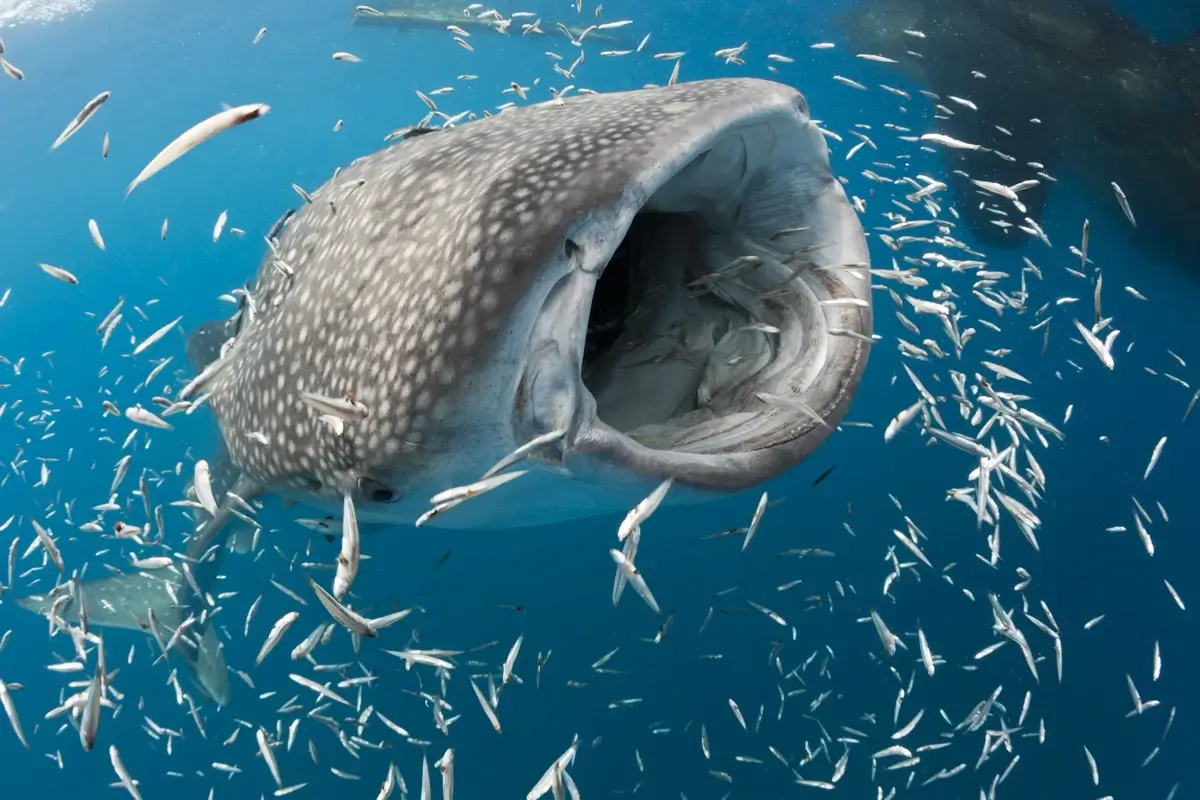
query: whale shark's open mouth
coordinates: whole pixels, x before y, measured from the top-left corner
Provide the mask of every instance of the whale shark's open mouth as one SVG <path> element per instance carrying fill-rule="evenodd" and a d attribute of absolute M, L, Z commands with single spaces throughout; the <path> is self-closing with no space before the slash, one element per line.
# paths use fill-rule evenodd
<path fill-rule="evenodd" d="M 841 420 L 858 386 L 871 342 L 868 254 L 861 226 L 831 170 L 826 142 L 798 92 L 780 84 L 753 80 L 721 80 L 538 104 L 408 141 L 350 165 L 288 223 L 254 283 L 252 315 L 205 386 L 232 463 L 254 485 L 335 511 L 351 496 L 363 521 L 410 522 L 423 515 L 427 498 L 470 482 L 522 444 L 556 432 L 555 443 L 532 455 L 533 472 L 516 489 L 475 500 L 436 523 L 483 527 L 558 521 L 625 507 L 647 482 L 672 478 L 681 486 L 727 493 L 750 487 L 792 468 L 824 441 Z M 364 412 L 328 425 L 305 399 L 316 396 L 336 405 L 345 397 Z"/>
<path fill-rule="evenodd" d="M 822 138 L 805 117 L 776 112 L 749 115 L 727 129 L 714 129 L 696 153 L 686 153 L 667 168 L 658 162 L 633 177 L 620 201 L 574 221 L 564 246 L 566 268 L 546 298 L 530 347 L 534 417 L 544 420 L 561 419 L 564 405 L 574 406 L 576 428 L 569 449 L 650 477 L 672 477 L 696 487 L 729 491 L 752 485 L 800 460 L 822 442 L 844 414 L 865 365 L 871 331 L 866 249 L 856 217 L 830 172 Z"/>

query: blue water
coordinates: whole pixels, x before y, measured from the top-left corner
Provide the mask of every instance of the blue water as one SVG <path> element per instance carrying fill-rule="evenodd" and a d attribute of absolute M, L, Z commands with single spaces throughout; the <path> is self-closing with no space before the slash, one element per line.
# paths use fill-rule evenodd
<path fill-rule="evenodd" d="M 1130 233 L 1109 195 L 1091 193 L 1067 177 L 1054 188 L 1042 225 L 1055 246 L 988 251 L 991 268 L 1018 274 L 1027 255 L 1046 276 L 1031 283 L 1030 309 L 1074 295 L 1087 319 L 1091 289 L 1064 269 L 1079 266 L 1067 250 L 1092 218 L 1089 256 L 1104 268 L 1106 312 L 1119 330 L 1116 371 L 1107 370 L 1068 332 L 1072 309 L 1056 311 L 1047 353 L 1040 332 L 1009 311 L 999 319 L 969 297 L 972 275 L 925 269 L 931 283 L 956 289 L 963 310 L 1001 325 L 1002 335 L 981 327 L 963 362 L 908 363 L 936 395 L 953 393 L 947 369 L 975 373 L 984 348 L 1012 348 L 1004 363 L 1032 380 L 1027 406 L 1055 424 L 1074 406 L 1065 441 L 1034 450 L 1047 476 L 1038 553 L 1003 519 L 1002 560 L 995 571 L 966 505 L 945 501 L 973 468 L 972 458 L 944 446 L 927 447 L 915 424 L 885 447 L 881 429 L 916 398 L 893 342 L 902 329 L 885 292 L 876 292 L 877 346 L 845 427 L 793 472 L 765 487 L 781 504 L 770 509 L 746 553 L 737 537 L 701 542 L 702 536 L 749 523 L 757 491 L 697 508 L 664 508 L 645 527 L 638 563 L 675 625 L 660 644 L 647 643 L 661 624 L 631 592 L 612 610 L 609 549 L 620 517 L 502 533 L 394 529 L 364 538 L 365 561 L 355 589 L 363 608 L 423 607 L 425 611 L 364 645 L 358 659 L 380 678 L 363 699 L 431 745 L 429 762 L 455 748 L 459 798 L 521 798 L 578 733 L 582 744 L 572 774 L 585 796 L 782 798 L 821 795 L 800 786 L 767 747 L 794 761 L 819 746 L 823 731 L 805 715 L 817 694 L 833 691 L 814 715 L 833 736 L 869 733 L 831 796 L 975 798 L 1012 757 L 1001 748 L 975 772 L 983 733 L 941 737 L 997 686 L 1013 727 L 1026 690 L 1033 691 L 1030 713 L 1012 751 L 1021 756 L 997 794 L 1009 798 L 1197 798 L 1195 605 L 1200 604 L 1193 469 L 1200 419 L 1180 422 L 1191 392 L 1143 367 L 1197 382 L 1195 265 L 1159 255 Z M 94 557 L 112 543 L 74 529 L 105 499 L 131 422 L 102 415 L 110 397 L 121 409 L 151 395 L 132 391 L 156 361 L 129 360 L 131 333 L 122 326 L 102 354 L 95 326 L 120 297 L 138 340 L 180 314 L 185 323 L 146 355 L 176 358 L 155 383 L 179 388 L 189 378 L 182 333 L 232 308 L 216 298 L 252 277 L 265 249 L 262 236 L 282 212 L 298 205 L 293 183 L 314 191 L 339 165 L 379 149 L 384 134 L 417 121 L 425 111 L 413 90 L 455 85 L 447 111 L 494 108 L 511 82 L 561 86 L 542 51 L 568 44 L 475 33 L 469 54 L 434 31 L 350 26 L 350 3 L 100 1 L 88 12 L 2 30 L 6 54 L 27 76 L 22 83 L 0 78 L 0 268 L 12 298 L 0 309 L 0 351 L 21 374 L 6 373 L 0 400 L 9 404 L 0 422 L 0 453 L 29 461 L 0 488 L 0 517 L 19 515 L 2 538 L 31 536 L 30 517 L 54 528 L 70 571 L 90 558 L 89 577 L 118 556 Z M 277 709 L 295 693 L 287 651 L 324 617 L 312 600 L 280 648 L 258 668 L 250 667 L 270 624 L 296 605 L 268 583 L 270 577 L 308 596 L 286 557 L 333 563 L 337 546 L 308 535 L 275 500 L 262 513 L 264 553 L 257 559 L 228 555 L 219 591 L 238 591 L 217 618 L 231 633 L 226 660 L 252 674 L 257 692 L 234 677 L 230 708 L 201 705 L 208 739 L 201 738 L 146 636 L 126 631 L 106 632 L 109 669 L 125 698 L 118 716 L 105 711 L 96 750 L 84 754 L 72 729 L 40 720 L 59 700 L 69 677 L 45 671 L 55 657 L 72 658 L 65 636 L 48 642 L 45 620 L 0 604 L 0 631 L 12 629 L 0 672 L 15 692 L 31 755 L 0 720 L 1 797 L 93 795 L 114 779 L 106 749 L 114 742 L 145 797 L 254 797 L 275 789 L 249 729 L 224 748 L 238 718 L 274 731 Z M 605 2 L 603 20 L 633 18 L 629 39 L 653 34 L 641 57 L 589 59 L 577 82 L 601 92 L 665 82 L 672 65 L 648 54 L 686 49 L 681 79 L 774 76 L 803 90 L 816 118 L 848 140 L 830 144 L 848 193 L 868 200 L 867 230 L 883 225 L 894 189 L 861 176 L 868 163 L 913 154 L 894 174 L 944 175 L 943 162 L 883 130 L 885 121 L 933 131 L 924 105 L 832 82 L 833 75 L 920 89 L 849 51 L 811 52 L 814 41 L 844 42 L 828 15 L 852 5 Z M 392 760 L 415 798 L 423 752 L 373 721 L 364 736 L 391 748 L 353 759 L 327 727 L 306 719 L 291 753 L 277 752 L 285 785 L 308 783 L 295 797 L 374 797 Z M 518 634 L 525 635 L 517 672 L 497 710 L 505 732 L 497 737 L 459 673 L 449 682 L 449 736 L 437 731 L 425 702 L 408 691 L 438 691 L 428 668 L 407 672 L 380 648 L 463 648 L 500 641 L 477 657 L 497 666 Z M 169 472 L 203 455 L 216 434 L 208 413 L 172 417 L 175 433 L 139 433 L 126 494 L 143 466 L 168 473 L 150 492 L 155 505 L 180 499 L 184 481 Z M 267 102 L 267 117 L 208 142 L 123 199 L 124 187 L 166 142 L 222 105 Z M 952 743 L 925 754 L 907 790 L 907 770 L 871 778 L 870 754 L 889 745 L 896 690 L 918 672 L 901 714 L 926 716 L 904 744 Z M 927 534 L 922 547 L 939 571 L 954 561 L 953 586 L 925 567 L 879 594 L 906 514 Z M 1040 684 L 1011 644 L 978 663 L 971 656 L 994 640 L 987 591 L 995 591 L 1015 614 L 1040 661 Z M 1061 629 L 1066 673 L 1059 684 L 1050 639 L 1021 617 L 1018 566 L 1034 577 L 1027 592 L 1032 614 L 1047 603 Z M 113 97 L 81 132 L 55 153 L 47 146 L 83 104 L 104 89 Z M 1172 9 L 1131 8 L 1162 39 L 1182 38 L 1192 20 Z M 780 721 L 778 687 L 804 689 L 768 662 L 775 641 L 785 673 L 820 651 L 803 675 L 808 693 L 789 698 Z M 907 649 L 888 662 L 871 625 L 856 622 L 873 606 Z M 1154 516 L 1152 558 L 1133 532 L 1134 494 Z M 917 659 L 917 620 L 944 663 L 929 680 Z M 1160 706 L 1128 720 L 1127 674 Z M 857 122 L 867 124 L 880 151 L 845 160 Z M 167 753 L 142 730 L 143 716 L 182 733 Z M 342 633 L 316 655 L 324 664 L 355 657 Z M 709 54 L 750 41 L 746 67 L 726 66 Z M 799 772 L 828 781 L 842 745 Z M 777 559 L 775 553 L 803 546 L 835 551 L 835 558 Z M 567 3 L 525 3 L 549 20 L 575 17 Z M 48 590 L 51 568 L 19 582 L 15 594 Z M 165 508 L 175 547 L 191 521 L 179 509 Z M 69 287 L 39 272 L 39 262 L 62 266 L 78 276 Z M 211 230 L 222 209 L 245 238 L 227 233 L 214 245 Z M 918 786 L 934 772 L 966 761 L 957 778 Z M 775 76 L 765 71 L 768 52 L 797 58 Z M 1173 729 L 1150 765 L 1141 767 L 1177 707 Z M 619 645 L 608 667 L 629 673 L 602 675 L 588 666 Z M 1159 437 L 1170 437 L 1148 481 L 1141 479 Z M 249 637 L 240 634 L 247 607 L 264 596 Z M 875 267 L 887 267 L 893 254 L 870 238 Z M 779 627 L 746 602 L 772 607 L 790 626 Z M 92 245 L 85 223 L 95 217 L 108 245 Z M 1162 678 L 1150 680 L 1152 646 L 1161 646 Z M 49 485 L 37 487 L 39 458 L 52 459 Z M 954 430 L 967 430 L 951 401 L 941 406 Z M 1176 608 L 1162 583 L 1167 578 L 1190 606 Z M 713 760 L 701 755 L 699 726 L 707 726 Z M 535 689 L 536 653 L 553 650 Z M 1093 786 L 1083 748 L 1096 757 L 1100 786 Z M 331 62 L 330 53 L 350 50 L 361 65 Z M 211 763 L 238 764 L 245 772 L 230 779 Z M 727 701 L 741 707 L 751 731 L 742 731 Z M 1151 301 L 1143 304 L 1120 289 L 1132 284 Z M 632 708 L 609 709 L 615 700 L 644 698 Z"/>

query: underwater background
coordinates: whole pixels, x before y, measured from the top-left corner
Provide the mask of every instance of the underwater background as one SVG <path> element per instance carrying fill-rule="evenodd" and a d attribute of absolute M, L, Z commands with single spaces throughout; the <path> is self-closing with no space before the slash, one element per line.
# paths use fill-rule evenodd
<path fill-rule="evenodd" d="M 833 739 L 799 774 L 828 782 L 849 735 L 849 765 L 829 796 L 974 798 L 1021 756 L 995 794 L 1001 798 L 1198 797 L 1196 608 L 1198 604 L 1197 413 L 1182 422 L 1192 391 L 1162 375 L 1200 383 L 1200 266 L 1185 242 L 1197 234 L 1171 222 L 1180 241 L 1146 231 L 1157 217 L 1200 219 L 1200 196 L 1165 199 L 1120 175 L 1141 227 L 1128 226 L 1111 192 L 1064 171 L 1049 194 L 1041 224 L 1053 245 L 977 246 L 993 269 L 1020 275 L 1026 256 L 1045 276 L 1030 282 L 1030 309 L 1072 295 L 1088 318 L 1092 286 L 1070 275 L 1085 218 L 1091 222 L 1088 256 L 1105 270 L 1105 311 L 1121 331 L 1111 373 L 1074 337 L 1069 310 L 1057 315 L 1047 347 L 1031 316 L 970 306 L 1002 331 L 981 330 L 959 364 L 905 360 L 894 345 L 903 330 L 885 293 L 875 291 L 877 344 L 847 420 L 875 427 L 844 427 L 796 470 L 764 487 L 775 501 L 745 553 L 739 537 L 703 538 L 750 522 L 760 491 L 690 508 L 663 508 L 644 526 L 638 565 L 674 626 L 653 644 L 662 623 L 631 593 L 613 610 L 609 554 L 620 516 L 501 532 L 396 528 L 364 535 L 357 602 L 376 609 L 423 607 L 357 656 L 379 679 L 362 696 L 428 748 L 373 723 L 365 737 L 388 745 L 353 757 L 326 726 L 304 719 L 291 752 L 276 751 L 285 786 L 308 783 L 295 797 L 375 797 L 391 761 L 417 798 L 422 765 L 454 747 L 458 798 L 522 798 L 577 734 L 581 744 L 571 773 L 584 797 L 787 798 L 823 794 L 797 782 L 768 746 L 794 764 Z M 31 541 L 30 517 L 53 526 L 68 565 L 120 563 L 112 544 L 75 530 L 108 495 L 112 467 L 125 453 L 167 475 L 153 502 L 180 500 L 192 462 L 216 441 L 210 414 L 174 415 L 175 432 L 144 431 L 123 451 L 132 422 L 102 415 L 105 398 L 123 408 L 150 395 L 133 391 L 155 362 L 129 358 L 130 342 L 183 315 L 152 356 L 176 356 L 155 382 L 180 388 L 189 378 L 183 333 L 232 311 L 218 296 L 251 280 L 266 249 L 261 237 L 299 200 L 291 184 L 315 190 L 340 166 L 380 148 L 389 131 L 416 123 L 427 111 L 413 90 L 457 87 L 437 101 L 449 113 L 496 108 L 510 84 L 561 86 L 543 51 L 552 47 L 572 58 L 569 42 L 474 30 L 469 53 L 443 29 L 354 23 L 352 4 L 322 0 L 211 2 L 0 3 L 5 55 L 26 77 L 0 82 L 0 291 L 12 289 L 0 313 L 1 452 L 9 463 L 0 493 L 0 518 L 17 515 L 0 542 Z M 144 798 L 260 797 L 276 789 L 249 730 L 224 747 L 239 719 L 275 730 L 278 708 L 299 690 L 286 676 L 299 668 L 284 655 L 323 614 L 312 599 L 274 656 L 250 668 L 272 621 L 299 606 L 269 584 L 270 577 L 308 597 L 296 560 L 334 562 L 338 546 L 294 523 L 307 512 L 267 501 L 259 557 L 226 555 L 218 590 L 239 593 L 223 603 L 227 662 L 252 674 L 255 691 L 234 676 L 231 706 L 201 705 L 206 739 L 174 695 L 150 638 L 129 630 L 105 633 L 110 670 L 120 665 L 121 714 L 104 713 L 96 749 L 85 754 L 64 720 L 42 720 L 74 677 L 45 670 L 73 647 L 10 600 L 51 586 L 50 570 L 0 596 L 0 632 L 12 629 L 0 663 L 32 748 L 28 754 L 0 721 L 0 797 L 107 796 L 114 742 Z M 666 82 L 673 65 L 650 54 L 684 50 L 680 81 L 737 75 L 776 79 L 801 89 L 830 138 L 833 169 L 866 204 L 862 226 L 871 233 L 909 188 L 869 181 L 862 169 L 906 155 L 895 175 L 946 176 L 944 160 L 886 132 L 888 122 L 926 133 L 937 125 L 916 81 L 856 55 L 836 17 L 866 2 L 605 2 L 600 20 L 635 20 L 618 33 L 630 48 L 651 33 L 644 52 L 606 60 L 591 51 L 575 82 L 604 93 Z M 917 397 L 901 366 L 906 362 L 937 395 L 952 395 L 947 369 L 974 373 L 984 348 L 1012 348 L 1003 363 L 1030 379 L 1028 406 L 1066 433 L 1036 455 L 1047 477 L 1036 552 L 1005 517 L 1001 561 L 993 570 L 971 509 L 946 497 L 975 466 L 966 454 L 923 438 L 915 424 L 885 445 L 882 428 Z M 402 648 L 416 629 L 422 646 L 465 649 L 496 640 L 494 649 L 471 655 L 496 667 L 520 634 L 519 683 L 504 689 L 497 736 L 460 675 L 446 697 L 461 718 L 441 734 L 419 689 L 436 691 L 437 678 L 379 651 Z M 123 200 L 126 184 L 167 141 L 226 104 L 270 103 L 269 116 L 203 145 Z M 1122 2 L 1111 6 L 1160 42 L 1182 43 L 1200 24 L 1200 6 Z M 917 671 L 898 723 L 926 714 L 904 745 L 950 742 L 923 754 L 910 787 L 907 772 L 872 768 L 870 754 L 892 744 L 894 698 Z M 1026 691 L 1032 702 L 1022 730 L 976 770 L 984 733 L 949 732 L 1000 685 L 1004 711 L 984 727 L 1014 727 Z M 995 641 L 988 591 L 1003 599 L 1041 660 L 1037 683 L 1012 644 L 978 661 L 973 655 Z M 911 562 L 890 531 L 906 530 L 905 515 L 921 529 L 934 570 L 907 571 L 883 597 L 888 550 Z M 1031 614 L 1045 601 L 1061 630 L 1065 673 L 1058 683 L 1050 639 L 1021 618 L 1018 567 L 1028 570 Z M 499 7 L 583 27 L 595 21 L 595 5 L 537 1 Z M 1062 103 L 1014 58 L 1008 85 L 1019 108 Z M 113 97 L 71 141 L 52 153 L 48 145 L 88 99 L 107 89 Z M 887 660 L 867 615 L 874 607 L 908 647 Z M 95 325 L 124 296 L 127 322 L 102 352 Z M 926 269 L 922 274 L 970 299 L 973 273 Z M 917 655 L 917 621 L 945 663 L 928 679 Z M 1134 533 L 1134 496 L 1152 514 L 1153 557 Z M 879 151 L 848 156 L 852 125 L 868 126 Z M 342 632 L 317 657 L 329 663 L 356 659 Z M 165 509 L 176 548 L 193 523 L 182 508 Z M 1126 675 L 1158 706 L 1133 717 Z M 36 264 L 56 264 L 79 276 L 78 287 L 51 280 Z M 171 746 L 145 733 L 145 717 L 182 734 Z M 997 113 L 1011 98 L 983 87 L 973 100 Z M 895 254 L 870 235 L 873 267 L 886 269 Z M 220 212 L 246 236 L 211 237 Z M 799 679 L 782 676 L 772 661 L 776 644 L 785 674 L 817 652 Z M 1096 121 L 1082 118 L 1071 134 L 1085 150 Z M 793 548 L 823 548 L 834 557 L 776 557 Z M 744 66 L 711 55 L 745 43 Z M 246 610 L 263 595 L 249 637 L 240 634 Z M 1153 447 L 1169 437 L 1153 474 L 1142 478 Z M 964 772 L 922 787 L 923 780 L 962 762 Z M 104 232 L 103 253 L 88 238 L 89 218 Z M 782 628 L 747 602 L 768 606 L 788 621 Z M 1162 651 L 1162 677 L 1150 678 L 1156 640 Z M 835 73 L 872 88 L 864 93 L 832 80 Z M 911 93 L 911 102 L 878 90 L 880 82 Z M 1100 785 L 1093 785 L 1084 746 L 1097 761 Z M 39 459 L 48 459 L 50 481 L 38 487 Z M 552 651 L 535 686 L 536 653 Z M 591 666 L 616 647 L 608 674 Z M 353 52 L 362 63 L 331 61 L 335 51 Z M 706 728 L 712 759 L 701 753 L 700 725 Z M 749 731 L 737 724 L 729 699 L 744 712 Z M 242 768 L 228 776 L 213 761 Z"/>

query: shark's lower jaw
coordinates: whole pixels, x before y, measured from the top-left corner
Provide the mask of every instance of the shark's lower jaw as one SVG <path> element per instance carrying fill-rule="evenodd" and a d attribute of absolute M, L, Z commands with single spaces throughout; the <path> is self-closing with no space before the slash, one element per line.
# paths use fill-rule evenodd
<path fill-rule="evenodd" d="M 859 222 L 830 171 L 823 137 L 795 107 L 751 116 L 750 121 L 717 131 L 692 154 L 638 176 L 619 203 L 576 221 L 563 244 L 563 254 L 529 338 L 525 370 L 515 396 L 517 437 L 559 429 L 568 431 L 556 458 L 578 482 L 638 485 L 673 477 L 680 485 L 713 492 L 738 492 L 794 467 L 824 441 L 846 412 L 866 364 L 872 327 L 867 250 Z"/>

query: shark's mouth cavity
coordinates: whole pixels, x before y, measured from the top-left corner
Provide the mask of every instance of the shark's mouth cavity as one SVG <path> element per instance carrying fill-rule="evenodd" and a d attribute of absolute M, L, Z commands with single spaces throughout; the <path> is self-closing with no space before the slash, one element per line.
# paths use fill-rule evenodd
<path fill-rule="evenodd" d="M 534 352 L 553 334 L 555 353 L 577 377 L 541 382 L 563 390 L 550 404 L 534 389 L 535 415 L 561 421 L 570 407 L 568 455 L 599 457 L 599 463 L 647 478 L 671 477 L 699 488 L 731 491 L 753 485 L 795 464 L 824 441 L 845 412 L 865 365 L 871 331 L 866 249 L 859 223 L 829 168 L 823 138 L 803 116 L 775 114 L 717 132 L 694 153 L 638 177 L 622 199 L 635 201 L 589 215 L 572 229 L 565 244 L 567 271 L 551 290 L 534 335 Z"/>
<path fill-rule="evenodd" d="M 695 411 L 711 393 L 711 381 L 703 380 L 716 343 L 750 320 L 744 310 L 726 302 L 702 276 L 706 262 L 703 251 L 704 231 L 698 221 L 686 214 L 638 213 L 618 248 L 601 272 L 592 297 L 581 370 L 582 382 L 595 398 L 599 419 L 623 434 L 663 423 Z M 771 346 L 764 336 L 758 344 Z"/>

